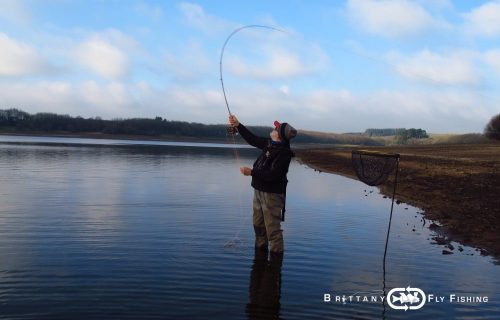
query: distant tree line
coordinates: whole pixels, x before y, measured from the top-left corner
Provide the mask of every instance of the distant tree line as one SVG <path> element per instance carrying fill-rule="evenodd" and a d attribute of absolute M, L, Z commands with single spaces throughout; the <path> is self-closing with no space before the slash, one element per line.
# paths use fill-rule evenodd
<path fill-rule="evenodd" d="M 365 130 L 364 135 L 371 137 L 394 136 L 395 138 L 395 142 L 399 144 L 404 144 L 408 143 L 412 139 L 421 139 L 429 137 L 426 131 L 427 130 L 411 128 L 410 129 L 400 128 L 391 128 L 379 129 L 371 128 Z"/>
<path fill-rule="evenodd" d="M 409 129 L 401 128 L 391 128 L 377 129 L 371 128 L 365 130 L 364 135 L 371 136 L 369 137 L 376 136 L 376 137 L 383 136 L 400 136 L 410 138 L 414 138 L 418 139 L 423 138 L 428 138 L 428 134 L 427 134 L 426 130 L 413 128 Z"/>
<path fill-rule="evenodd" d="M 420 139 L 427 138 L 429 137 L 425 130 L 421 129 L 409 128 L 411 129 L 405 129 L 398 131 L 395 137 L 396 143 L 401 144 L 405 144 L 412 139 Z"/>
<path fill-rule="evenodd" d="M 99 117 L 92 118 L 74 117 L 51 113 L 40 113 L 32 114 L 16 109 L 10 109 L 6 110 L 0 110 L 0 127 L 6 129 L 13 129 L 17 131 L 65 132 L 74 133 L 82 133 L 97 132 L 109 134 L 120 134 L 154 136 L 166 135 L 173 136 L 202 137 L 216 138 L 226 136 L 226 125 L 209 125 L 198 123 L 191 123 L 179 121 L 169 121 L 160 117 L 152 118 L 140 118 L 122 119 L 104 120 Z M 263 130 L 258 128 L 257 131 Z"/>
<path fill-rule="evenodd" d="M 394 136 L 398 134 L 398 132 L 405 130 L 404 128 L 384 128 L 382 129 L 370 128 L 365 130 L 364 135 L 371 137 L 373 136 L 377 137 L 384 136 Z"/>
<path fill-rule="evenodd" d="M 135 135 L 155 137 L 185 137 L 219 139 L 224 140 L 227 136 L 227 124 L 210 124 L 192 123 L 180 121 L 170 121 L 161 117 L 149 118 L 139 118 L 104 120 L 99 117 L 90 118 L 76 117 L 45 112 L 32 114 L 13 108 L 13 109 L 0 110 L 0 130 L 4 132 L 35 132 L 58 133 L 98 133 L 124 135 Z M 317 136 L 306 134 L 300 134 L 293 142 L 302 143 L 317 143 L 342 144 L 349 143 L 365 145 L 380 145 L 380 143 L 366 137 L 362 139 L 358 138 L 340 137 Z M 250 130 L 256 135 L 268 137 L 271 127 L 259 126 L 249 126 Z"/>
<path fill-rule="evenodd" d="M 491 139 L 500 140 L 500 114 L 495 115 L 497 116 L 492 117 L 492 118 L 486 126 L 484 132 L 485 136 Z"/>

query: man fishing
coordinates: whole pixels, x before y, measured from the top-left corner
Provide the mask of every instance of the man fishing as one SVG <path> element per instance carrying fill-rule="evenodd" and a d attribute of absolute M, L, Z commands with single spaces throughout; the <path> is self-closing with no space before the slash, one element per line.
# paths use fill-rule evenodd
<path fill-rule="evenodd" d="M 229 124 L 238 131 L 247 143 L 263 151 L 253 164 L 253 168 L 245 167 L 240 167 L 240 172 L 246 176 L 252 176 L 252 180 L 251 184 L 254 189 L 253 208 L 253 223 L 255 234 L 255 245 L 256 249 L 267 250 L 269 245 L 269 250 L 273 253 L 282 253 L 284 249 L 283 237 L 281 227 L 281 221 L 284 221 L 287 175 L 291 159 L 294 155 L 290 148 L 290 140 L 296 136 L 297 132 L 292 126 L 287 123 L 274 122 L 274 128 L 270 133 L 270 138 L 257 137 L 252 133 L 242 124 L 238 120 L 235 115 L 229 115 Z"/>

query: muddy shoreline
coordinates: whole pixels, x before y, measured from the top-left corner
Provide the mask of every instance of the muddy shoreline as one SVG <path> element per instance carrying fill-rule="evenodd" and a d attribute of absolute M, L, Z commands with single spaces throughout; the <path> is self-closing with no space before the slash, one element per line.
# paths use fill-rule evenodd
<path fill-rule="evenodd" d="M 396 196 L 397 200 L 422 209 L 425 217 L 436 222 L 430 226 L 439 234 L 444 235 L 445 242 L 454 241 L 477 248 L 482 255 L 490 255 L 500 262 L 500 143 L 490 143 L 488 144 L 458 145 L 427 145 L 362 148 L 364 149 L 390 153 L 397 153 L 401 155 Z M 333 147 L 331 148 L 305 148 L 296 150 L 297 160 L 302 163 L 318 171 L 343 175 L 354 179 L 358 179 L 351 163 L 351 151 L 357 148 L 347 147 Z M 381 193 L 391 198 L 392 194 L 394 179 L 392 174 L 388 181 L 379 187 Z"/>

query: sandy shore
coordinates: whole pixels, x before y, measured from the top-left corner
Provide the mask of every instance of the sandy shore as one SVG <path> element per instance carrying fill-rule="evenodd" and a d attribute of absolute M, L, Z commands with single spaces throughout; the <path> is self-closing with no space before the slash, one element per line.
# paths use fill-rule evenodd
<path fill-rule="evenodd" d="M 431 226 L 436 232 L 447 235 L 445 241 L 454 241 L 478 248 L 483 255 L 491 255 L 500 261 L 500 143 L 460 145 L 428 145 L 362 148 L 370 150 L 393 153 L 399 153 L 401 157 L 396 198 L 400 201 L 421 208 L 424 212 L 425 217 L 435 221 Z M 313 148 L 296 150 L 297 158 L 300 162 L 320 171 L 339 174 L 357 179 L 356 175 L 351 163 L 351 148 Z M 390 179 L 380 186 L 381 193 L 392 196 L 393 174 Z"/>

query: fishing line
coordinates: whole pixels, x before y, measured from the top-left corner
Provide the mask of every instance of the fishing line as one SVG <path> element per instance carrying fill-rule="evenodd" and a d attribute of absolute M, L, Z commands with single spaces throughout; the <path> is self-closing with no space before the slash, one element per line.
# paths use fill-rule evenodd
<path fill-rule="evenodd" d="M 238 28 L 232 31 L 226 39 L 222 47 L 220 55 L 219 66 L 220 80 L 225 103 L 229 116 L 232 116 L 228 101 L 224 84 L 223 75 L 223 61 L 225 49 L 228 44 L 230 40 L 234 35 L 242 30 L 252 28 L 260 28 L 282 32 L 286 32 L 282 30 L 272 26 L 260 25 L 253 24 L 251 25 L 245 25 Z M 242 195 L 240 191 L 240 204 L 239 208 L 240 212 L 240 221 L 239 226 L 233 238 L 226 242 L 225 247 L 236 248 L 243 243 L 241 239 L 240 239 L 239 235 L 243 227 L 244 222 L 248 219 L 248 215 L 244 213 L 242 208 L 241 201 L 241 197 Z M 237 128 L 230 126 L 227 129 L 227 135 L 231 137 L 231 142 L 232 140 L 234 154 L 238 164 L 239 164 L 240 158 L 239 154 L 237 150 L 236 145 L 235 135 L 237 134 Z"/>
<path fill-rule="evenodd" d="M 244 180 L 240 179 L 240 186 L 238 194 L 239 202 L 238 210 L 239 212 L 239 225 L 233 237 L 224 244 L 224 247 L 228 248 L 237 249 L 242 248 L 244 244 L 243 240 L 240 237 L 240 233 L 243 227 L 246 223 L 249 215 L 245 213 L 242 207 L 242 189 L 241 187 Z M 233 146 L 233 151 L 237 164 L 237 168 L 241 167 L 240 166 L 240 157 L 236 147 L 235 135 L 228 133 L 228 137 L 230 135 Z"/>

